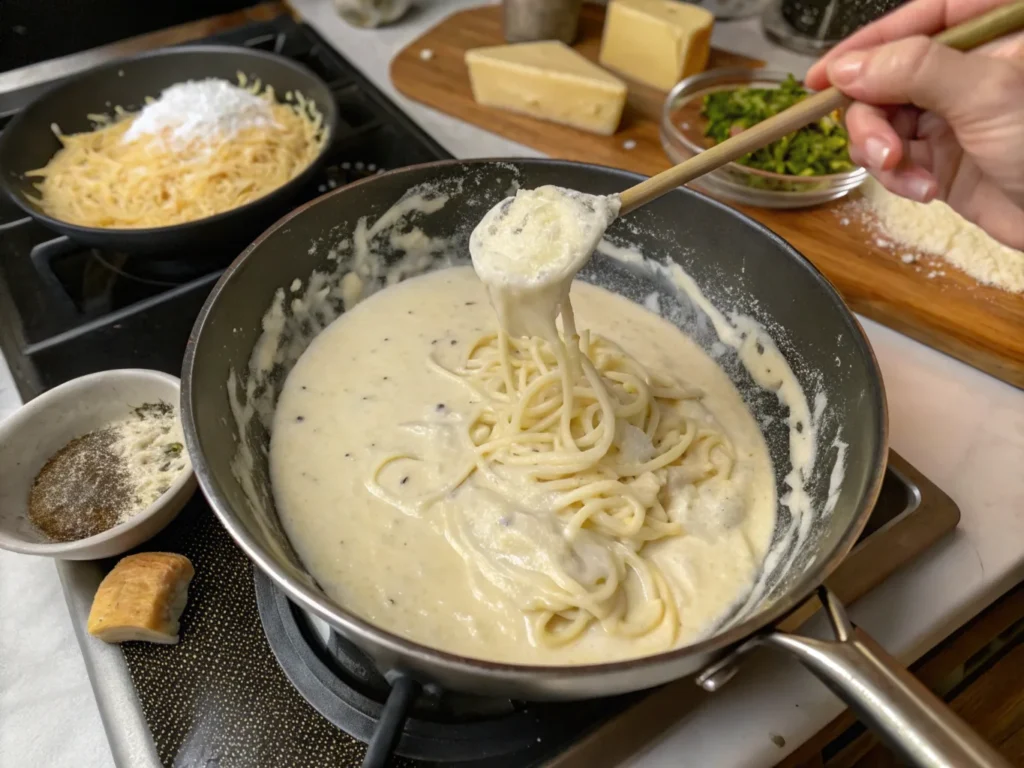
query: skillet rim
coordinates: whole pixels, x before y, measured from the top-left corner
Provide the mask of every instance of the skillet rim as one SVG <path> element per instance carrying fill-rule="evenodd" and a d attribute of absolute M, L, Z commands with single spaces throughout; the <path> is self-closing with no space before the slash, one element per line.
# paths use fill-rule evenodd
<path fill-rule="evenodd" d="M 295 602 L 329 623 L 358 636 L 367 635 L 396 657 L 414 657 L 418 662 L 442 663 L 460 674 L 485 674 L 502 681 L 528 683 L 554 679 L 581 678 L 597 674 L 626 673 L 638 669 L 677 663 L 688 657 L 717 657 L 757 634 L 770 629 L 813 595 L 854 547 L 877 501 L 885 472 L 889 447 L 888 408 L 883 379 L 874 352 L 859 321 L 833 286 L 807 258 L 775 232 L 740 211 L 695 190 L 680 186 L 669 193 L 697 197 L 758 231 L 790 255 L 819 285 L 845 320 L 858 348 L 874 374 L 867 383 L 879 406 L 875 415 L 875 428 L 879 438 L 873 471 L 857 512 L 827 558 L 815 563 L 775 602 L 741 622 L 700 641 L 651 655 L 608 662 L 566 666 L 504 663 L 462 656 L 404 638 L 377 626 L 306 588 L 276 568 L 273 560 L 233 512 L 204 458 L 194 417 L 192 380 L 197 348 L 208 317 L 237 270 L 268 239 L 308 209 L 333 196 L 377 179 L 417 170 L 460 166 L 468 170 L 497 163 L 595 169 L 620 177 L 628 187 L 645 179 L 643 175 L 602 165 L 547 158 L 506 157 L 439 160 L 396 169 L 340 187 L 299 206 L 269 227 L 228 266 L 206 299 L 190 334 L 182 366 L 180 408 L 186 445 L 192 460 L 198 483 L 215 514 L 244 553 Z M 691 676 L 685 672 L 674 679 Z"/>

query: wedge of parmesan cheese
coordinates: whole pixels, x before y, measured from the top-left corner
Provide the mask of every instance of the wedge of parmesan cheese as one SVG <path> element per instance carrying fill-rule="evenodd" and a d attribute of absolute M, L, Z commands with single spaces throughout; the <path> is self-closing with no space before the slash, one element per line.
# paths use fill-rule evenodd
<path fill-rule="evenodd" d="M 667 91 L 682 79 L 704 70 L 710 51 L 710 38 L 715 16 L 709 11 L 691 4 L 672 0 L 612 0 L 608 7 L 600 54 L 600 64 L 635 80 Z"/>
<path fill-rule="evenodd" d="M 469 72 L 474 99 L 482 105 L 499 108 L 566 125 L 597 134 L 610 135 L 617 130 L 626 101 L 627 89 L 622 81 L 591 62 L 568 46 L 558 41 L 542 41 L 480 48 L 467 51 L 465 59 Z"/>

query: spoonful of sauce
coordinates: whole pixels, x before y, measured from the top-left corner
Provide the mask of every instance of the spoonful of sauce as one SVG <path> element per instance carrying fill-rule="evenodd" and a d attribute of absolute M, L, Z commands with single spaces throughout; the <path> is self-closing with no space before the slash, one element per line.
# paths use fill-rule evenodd
<path fill-rule="evenodd" d="M 469 249 L 475 271 L 487 288 L 501 328 L 514 337 L 536 336 L 557 344 L 556 318 L 561 313 L 566 339 L 572 338 L 575 333 L 568 297 L 571 280 L 589 259 L 607 228 L 617 217 L 620 207 L 620 197 L 589 194 L 549 185 L 529 190 L 520 190 L 490 210 L 470 235 Z"/>

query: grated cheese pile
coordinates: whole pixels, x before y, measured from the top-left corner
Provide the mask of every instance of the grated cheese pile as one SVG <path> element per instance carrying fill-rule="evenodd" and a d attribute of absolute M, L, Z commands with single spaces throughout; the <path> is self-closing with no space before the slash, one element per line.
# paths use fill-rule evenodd
<path fill-rule="evenodd" d="M 940 200 L 927 204 L 917 203 L 892 194 L 874 179 L 869 179 L 861 188 L 863 199 L 889 238 L 904 246 L 915 248 L 923 252 L 941 257 L 980 282 L 1017 293 L 1024 292 L 1024 253 L 1010 248 L 996 241 L 975 225 L 967 221 Z"/>
<path fill-rule="evenodd" d="M 137 116 L 122 138 L 127 143 L 148 136 L 160 136 L 175 148 L 183 148 L 197 141 L 205 143 L 231 138 L 244 129 L 274 125 L 274 121 L 270 106 L 265 99 L 245 89 L 224 80 L 211 78 L 199 81 L 189 81 L 173 85 L 164 90 L 158 99 L 149 103 Z"/>
<path fill-rule="evenodd" d="M 140 512 L 158 499 L 170 486 L 189 464 L 189 458 L 183 447 L 183 434 L 181 422 L 174 407 L 164 403 L 145 404 L 135 409 L 135 416 L 116 423 L 110 427 L 115 437 L 111 447 L 114 454 L 120 457 L 130 486 L 134 493 L 131 506 L 122 517 L 122 522 Z"/>

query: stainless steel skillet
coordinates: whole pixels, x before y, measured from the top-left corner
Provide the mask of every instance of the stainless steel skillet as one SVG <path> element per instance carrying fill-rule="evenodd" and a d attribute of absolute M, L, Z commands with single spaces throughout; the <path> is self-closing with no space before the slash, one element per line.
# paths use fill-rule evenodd
<path fill-rule="evenodd" d="M 315 613 L 369 655 L 378 666 L 408 681 L 462 691 L 521 699 L 583 699 L 643 689 L 694 674 L 707 689 L 718 688 L 729 675 L 736 658 L 750 648 L 765 645 L 793 653 L 911 761 L 926 766 L 1004 765 L 998 756 L 880 648 L 851 627 L 840 604 L 823 592 L 837 640 L 821 640 L 781 633 L 773 626 L 814 593 L 854 544 L 878 495 L 887 448 L 887 406 L 878 367 L 862 331 L 830 284 L 791 246 L 741 213 L 684 188 L 673 191 L 612 226 L 608 236 L 634 246 L 650 258 L 677 260 L 711 299 L 756 319 L 767 327 L 808 393 L 821 392 L 828 404 L 817 444 L 817 468 L 807 485 L 817 511 L 808 537 L 787 568 L 774 568 L 757 607 L 699 643 L 651 657 L 597 665 L 554 667 L 501 664 L 461 657 L 416 644 L 374 626 L 329 600 L 308 574 L 284 537 L 273 509 L 266 462 L 267 432 L 255 421 L 240 436 L 251 447 L 252 465 L 233 463 L 239 440 L 226 386 L 232 369 L 245 379 L 249 358 L 262 330 L 262 318 L 278 290 L 331 266 L 327 248 L 310 247 L 350 237 L 360 217 L 378 218 L 414 186 L 428 182 L 445 187 L 449 203 L 417 222 L 427 235 L 450 237 L 464 253 L 469 231 L 514 182 L 526 188 L 552 183 L 594 193 L 613 193 L 637 183 L 635 174 L 554 160 L 437 162 L 388 173 L 345 187 L 303 206 L 273 226 L 241 255 L 219 281 L 196 322 L 183 365 L 182 409 L 187 444 L 201 485 L 217 515 L 247 554 L 298 605 Z M 775 397 L 757 387 L 743 369 L 726 355 L 719 358 L 763 426 L 782 494 L 789 463 L 786 414 Z M 639 300 L 653 289 L 666 290 L 611 259 L 596 259 L 582 277 Z M 699 308 L 680 299 L 674 315 L 683 329 L 709 352 L 719 339 Z M 832 512 L 824 513 L 837 437 L 847 444 L 845 476 Z M 278 369 L 267 383 L 272 397 L 288 371 Z M 409 684 L 395 687 L 396 705 L 409 703 Z M 786 524 L 789 511 L 780 507 L 780 527 Z"/>

